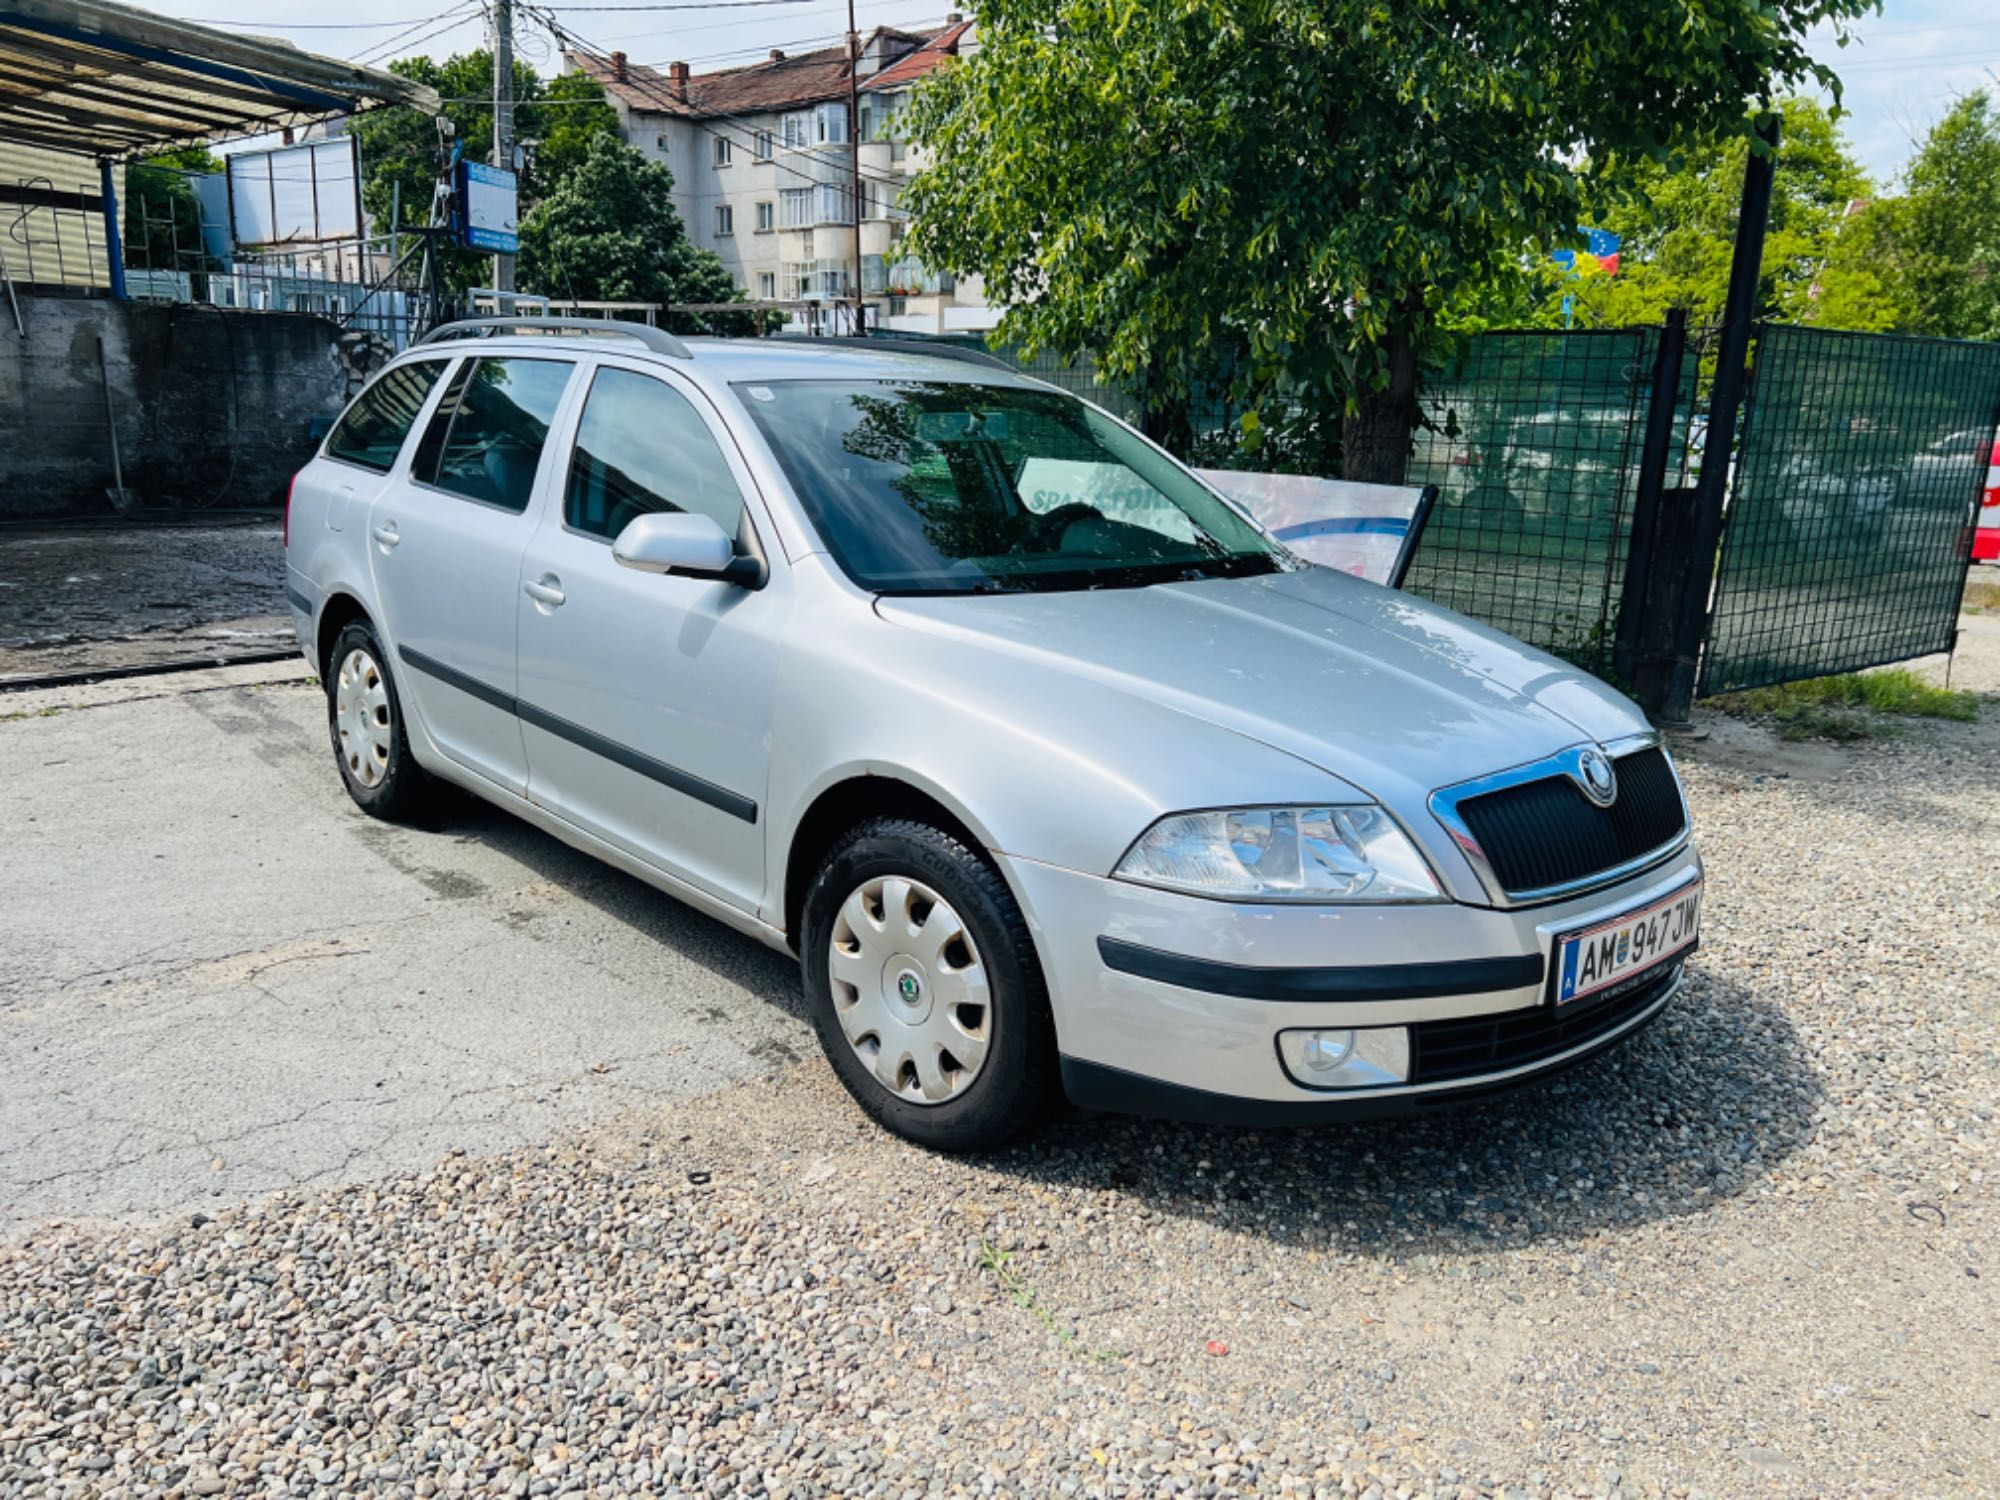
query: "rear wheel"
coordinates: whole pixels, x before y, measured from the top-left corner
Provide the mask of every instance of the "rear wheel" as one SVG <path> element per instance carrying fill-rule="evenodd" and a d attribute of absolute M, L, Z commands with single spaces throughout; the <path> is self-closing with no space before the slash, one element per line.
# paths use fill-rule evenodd
<path fill-rule="evenodd" d="M 829 1062 L 864 1110 L 895 1133 L 926 1147 L 950 1151 L 990 1150 L 1041 1121 L 1056 1093 L 1055 1044 L 1046 991 L 1025 922 L 1005 882 L 985 859 L 953 835 L 922 822 L 882 819 L 848 833 L 828 857 L 804 900 L 802 951 L 807 1000 Z"/>
<path fill-rule="evenodd" d="M 355 803 L 371 815 L 390 820 L 406 820 L 418 810 L 428 789 L 428 777 L 410 753 L 399 695 L 386 666 L 387 656 L 368 622 L 357 620 L 342 628 L 328 657 L 326 683 L 331 740 L 344 784 Z"/>

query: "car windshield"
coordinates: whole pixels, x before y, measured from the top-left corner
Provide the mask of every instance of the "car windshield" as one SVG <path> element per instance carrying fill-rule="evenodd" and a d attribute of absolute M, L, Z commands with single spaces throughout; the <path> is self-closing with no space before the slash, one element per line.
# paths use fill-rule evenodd
<path fill-rule="evenodd" d="M 1165 581 L 1273 572 L 1291 566 L 1290 559 L 1242 516 L 1146 443 L 1072 396 L 1033 388 L 900 380 L 747 382 L 736 387 L 839 565 L 861 586 L 884 593 L 955 593 L 1131 587 Z"/>

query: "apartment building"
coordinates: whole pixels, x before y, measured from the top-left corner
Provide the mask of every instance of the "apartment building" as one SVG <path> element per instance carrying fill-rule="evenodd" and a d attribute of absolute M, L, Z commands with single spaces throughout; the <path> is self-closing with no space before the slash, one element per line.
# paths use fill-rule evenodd
<path fill-rule="evenodd" d="M 857 75 L 858 122 L 849 122 L 849 55 L 845 44 L 789 56 L 777 50 L 755 65 L 702 74 L 677 61 L 663 69 L 633 63 L 622 53 L 567 52 L 566 66 L 597 79 L 618 112 L 623 138 L 673 173 L 675 205 L 694 242 L 716 252 L 751 299 L 784 304 L 796 320 L 848 316 L 857 276 L 872 326 L 901 331 L 950 332 L 991 328 L 1000 314 L 987 306 L 978 286 L 931 273 L 898 250 L 906 223 L 897 201 L 921 156 L 901 139 L 895 120 L 915 84 L 970 43 L 971 24 L 954 15 L 943 28 L 915 31 L 879 27 L 863 38 Z M 860 203 L 853 202 L 852 163 L 859 150 Z M 860 265 L 856 269 L 853 225 L 860 216 Z"/>

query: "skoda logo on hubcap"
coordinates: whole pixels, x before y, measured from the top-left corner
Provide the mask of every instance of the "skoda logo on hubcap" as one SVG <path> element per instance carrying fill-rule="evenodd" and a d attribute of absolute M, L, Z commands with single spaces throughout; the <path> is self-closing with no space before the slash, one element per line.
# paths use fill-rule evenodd
<path fill-rule="evenodd" d="M 898 994 L 905 1004 L 914 1005 L 919 1001 L 922 991 L 921 983 L 916 974 L 910 971 L 904 971 L 897 980 Z"/>
<path fill-rule="evenodd" d="M 1618 788 L 1615 770 L 1609 758 L 1596 747 L 1584 749 L 1579 759 L 1577 780 L 1585 795 L 1597 806 L 1608 807 L 1616 801 Z"/>

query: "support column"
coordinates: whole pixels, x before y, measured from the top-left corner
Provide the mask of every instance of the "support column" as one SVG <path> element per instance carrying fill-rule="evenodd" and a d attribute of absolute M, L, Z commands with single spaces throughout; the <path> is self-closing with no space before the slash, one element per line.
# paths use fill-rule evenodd
<path fill-rule="evenodd" d="M 100 161 L 100 185 L 111 296 L 119 301 L 128 300 L 120 218 L 120 207 L 115 188 L 114 164 L 109 159 Z"/>

